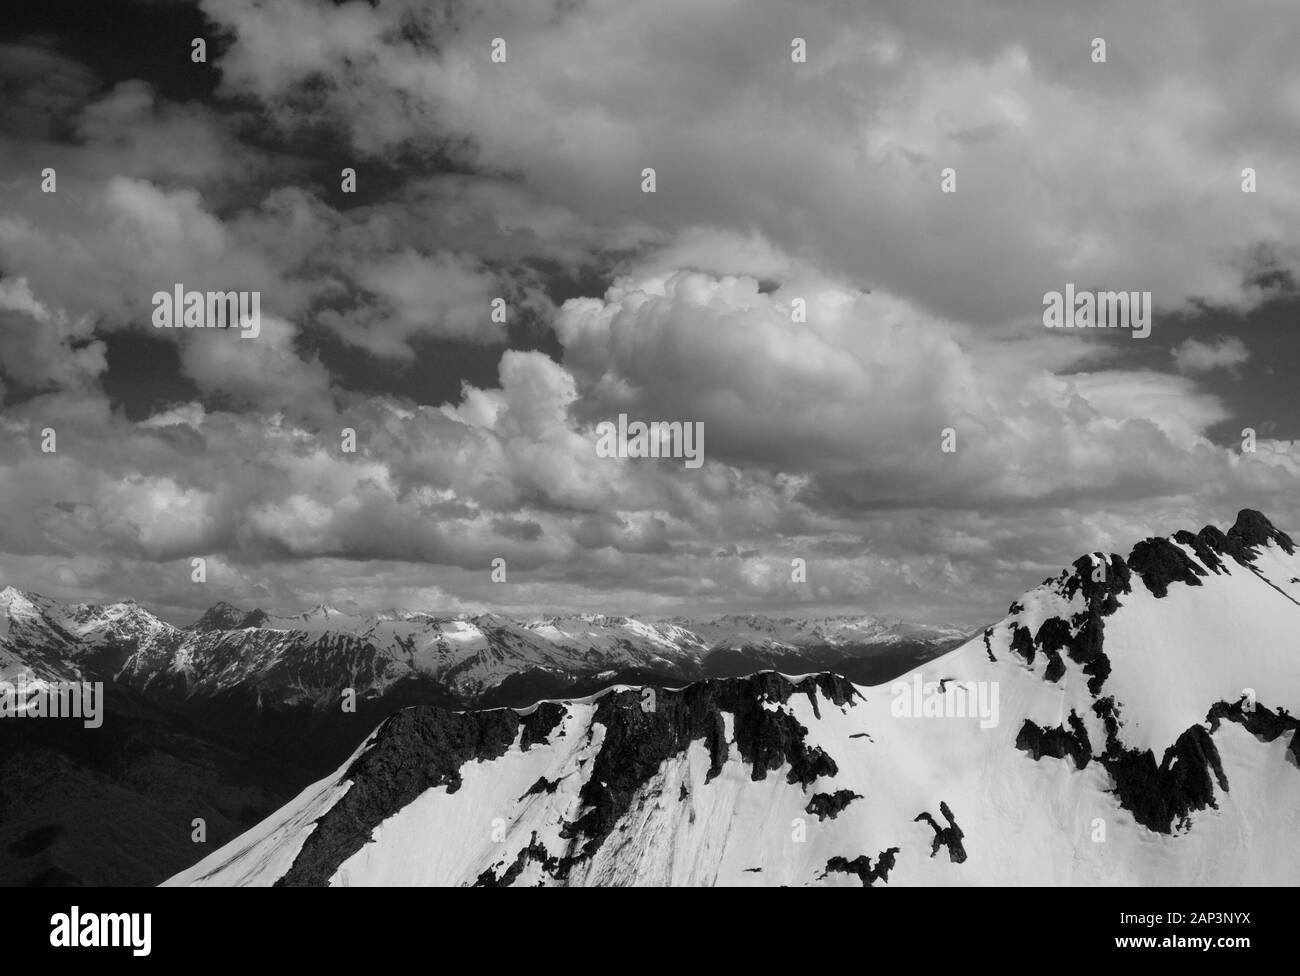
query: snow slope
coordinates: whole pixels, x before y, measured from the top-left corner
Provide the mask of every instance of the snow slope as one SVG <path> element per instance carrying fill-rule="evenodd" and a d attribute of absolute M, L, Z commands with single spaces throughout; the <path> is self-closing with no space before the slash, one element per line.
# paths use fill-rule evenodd
<path fill-rule="evenodd" d="M 454 712 L 421 706 L 392 715 L 337 774 L 168 884 L 455 885 L 671 885 L 1300 884 L 1300 602 L 1300 557 L 1289 537 L 1248 509 L 1227 534 L 1213 528 L 1140 542 L 1127 557 L 1092 553 L 1014 602 L 1007 616 L 976 638 L 889 686 L 859 687 L 829 673 L 790 678 L 774 673 L 700 682 L 674 691 L 621 688 L 581 701 L 543 703 L 531 709 Z"/>

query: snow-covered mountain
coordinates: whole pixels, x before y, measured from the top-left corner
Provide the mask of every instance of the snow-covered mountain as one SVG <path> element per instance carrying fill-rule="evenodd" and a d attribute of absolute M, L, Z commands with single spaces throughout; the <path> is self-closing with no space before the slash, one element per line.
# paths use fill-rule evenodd
<path fill-rule="evenodd" d="M 953 642 L 959 633 L 949 628 L 901 627 L 861 617 L 809 622 L 727 617 L 690 628 L 681 622 L 648 623 L 627 616 L 577 615 L 518 621 L 498 615 L 441 615 L 400 609 L 362 617 L 323 605 L 296 616 L 276 616 L 219 602 L 188 628 L 175 628 L 131 601 L 104 606 L 66 605 L 9 587 L 0 592 L 0 676 L 21 671 L 74 681 L 91 674 L 119 682 L 158 700 L 178 701 L 236 696 L 254 697 L 260 705 L 335 707 L 342 688 L 353 688 L 359 697 L 379 698 L 403 683 L 435 685 L 457 701 L 472 702 L 509 680 L 521 689 L 538 682 L 559 688 L 599 674 L 638 670 L 689 680 L 709 675 L 707 657 L 712 650 L 756 647 L 759 652 L 832 652 L 860 638 L 863 644 L 887 644 L 906 629 L 910 643 L 924 649 Z M 751 663 L 747 670 L 773 663 L 765 658 Z"/>
<path fill-rule="evenodd" d="M 544 702 L 526 710 L 407 708 L 383 722 L 344 765 L 256 827 L 172 879 L 172 885 L 1009 884 L 1297 884 L 1300 869 L 1300 558 L 1291 539 L 1256 512 L 1245 510 L 1226 534 L 1213 527 L 1142 541 L 1126 557 L 1092 552 L 1017 600 L 1000 623 L 892 684 L 865 688 L 831 673 L 791 678 L 774 672 L 702 681 L 677 690 L 621 688 L 582 700 Z"/>
<path fill-rule="evenodd" d="M 190 819 L 202 811 L 214 846 L 224 844 L 338 765 L 379 721 L 406 705 L 437 704 L 452 707 L 530 704 L 544 698 L 586 696 L 623 681 L 678 686 L 715 674 L 744 674 L 794 661 L 796 671 L 841 666 L 843 673 L 893 676 L 956 642 L 947 629 L 918 627 L 918 638 L 870 645 L 778 646 L 732 651 L 750 639 L 714 628 L 722 650 L 688 627 L 618 616 L 585 614 L 521 620 L 488 614 L 472 616 L 393 610 L 363 617 L 323 605 L 301 614 L 279 616 L 218 602 L 187 628 L 173 627 L 135 602 L 69 605 L 10 587 L 0 592 L 0 681 L 24 676 L 29 692 L 43 681 L 104 681 L 102 727 L 85 736 L 79 724 L 0 722 L 0 790 L 25 799 L 0 816 L 0 883 L 156 884 L 193 861 Z M 342 690 L 356 692 L 355 711 Z"/>
<path fill-rule="evenodd" d="M 175 629 L 132 601 L 103 605 L 65 604 L 9 586 L 0 591 L 0 678 L 9 678 L 20 672 L 44 680 L 79 680 L 90 672 L 104 673 L 117 671 L 133 653 L 167 639 Z"/>
<path fill-rule="evenodd" d="M 898 620 L 888 620 L 870 615 L 797 618 L 731 614 L 704 621 L 697 621 L 678 618 L 670 621 L 688 629 L 708 643 L 711 649 L 792 649 L 814 647 L 838 647 L 887 644 L 905 640 L 943 640 L 969 636 L 967 631 L 941 625 L 920 627 Z"/>

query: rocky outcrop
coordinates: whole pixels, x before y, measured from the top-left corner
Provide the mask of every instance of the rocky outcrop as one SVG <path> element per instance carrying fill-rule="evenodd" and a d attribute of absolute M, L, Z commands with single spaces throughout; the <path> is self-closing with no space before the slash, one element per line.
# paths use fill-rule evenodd
<path fill-rule="evenodd" d="M 964 833 L 957 824 L 951 811 L 946 802 L 940 801 L 940 813 L 947 822 L 947 826 L 941 827 L 927 810 L 914 817 L 914 822 L 927 822 L 935 832 L 931 848 L 931 857 L 935 856 L 941 847 L 947 848 L 951 862 L 957 864 L 964 863 L 968 856 L 963 845 Z"/>
<path fill-rule="evenodd" d="M 1239 513 L 1233 527 L 1227 532 L 1227 539 L 1244 547 L 1254 548 L 1266 545 L 1270 541 L 1275 542 L 1289 555 L 1295 553 L 1295 545 L 1290 536 L 1276 528 L 1267 517 L 1257 510 L 1243 509 Z"/>
<path fill-rule="evenodd" d="M 1066 672 L 1064 655 L 1080 666 L 1087 678 L 1090 692 L 1098 695 L 1111 669 L 1111 663 L 1103 650 L 1104 618 L 1114 613 L 1121 605 L 1120 596 L 1131 592 L 1130 568 L 1119 555 L 1092 554 L 1079 559 L 1058 578 L 1046 580 L 1044 584 L 1056 588 L 1064 599 L 1072 601 L 1082 595 L 1085 607 L 1067 617 L 1051 616 L 1042 621 L 1035 633 L 1014 619 L 1007 625 L 1011 629 L 1010 650 L 1032 667 L 1040 652 L 1048 661 L 1043 677 L 1049 682 L 1058 683 Z M 993 657 L 986 631 L 986 648 L 989 658 Z"/>
<path fill-rule="evenodd" d="M 593 723 L 605 726 L 603 744 L 580 794 L 585 813 L 561 833 L 575 842 L 576 854 L 564 862 L 563 871 L 574 861 L 593 854 L 628 809 L 635 794 L 656 775 L 664 760 L 684 752 L 692 741 L 704 741 L 711 757 L 706 781 L 718 775 L 729 754 L 722 712 L 732 714 L 734 741 L 740 758 L 756 781 L 787 765 L 786 781 L 805 789 L 819 778 L 834 776 L 839 770 L 833 758 L 805 740 L 808 732 L 788 711 L 765 708 L 765 703 L 785 703 L 795 694 L 809 695 L 815 710 L 830 703 L 844 708 L 859 696 L 853 685 L 839 675 L 825 674 L 808 677 L 798 684 L 772 671 L 745 678 L 699 682 L 678 692 L 660 691 L 652 711 L 641 709 L 641 697 L 632 691 L 613 692 L 600 698 Z"/>
<path fill-rule="evenodd" d="M 538 842 L 536 832 L 532 832 L 529 844 L 520 850 L 508 867 L 499 876 L 490 868 L 482 872 L 472 887 L 509 887 L 514 883 L 529 863 L 538 863 L 546 872 L 554 872 L 558 866 L 558 860 L 550 855 L 544 846 Z"/>
<path fill-rule="evenodd" d="M 1159 599 L 1167 596 L 1169 584 L 1180 582 L 1190 586 L 1202 586 L 1200 577 L 1208 575 L 1180 548 L 1165 538 L 1151 538 L 1137 544 L 1130 555 L 1128 563 L 1133 572 L 1138 574 L 1149 591 Z"/>
<path fill-rule="evenodd" d="M 887 882 L 889 872 L 894 868 L 899 848 L 892 847 L 880 853 L 874 866 L 868 856 L 862 855 L 850 860 L 842 856 L 831 857 L 821 877 L 833 872 L 838 872 L 856 875 L 864 887 L 871 886 L 878 880 Z"/>
<path fill-rule="evenodd" d="M 1169 834 L 1189 826 L 1191 813 L 1208 808 L 1217 808 L 1214 785 L 1226 792 L 1229 788 L 1218 751 L 1211 734 L 1205 727 L 1198 725 L 1187 729 L 1166 751 L 1158 765 L 1152 751 L 1123 748 L 1113 739 L 1100 760 L 1110 774 L 1114 792 L 1121 806 L 1132 813 L 1137 822 L 1156 832 Z"/>
<path fill-rule="evenodd" d="M 1233 703 L 1218 702 L 1210 710 L 1207 717 L 1212 732 L 1217 732 L 1222 721 L 1227 720 L 1241 725 L 1261 742 L 1272 742 L 1284 734 L 1292 733 L 1287 751 L 1292 763 L 1300 767 L 1300 720 L 1282 708 L 1274 711 L 1260 704 L 1244 698 Z"/>
<path fill-rule="evenodd" d="M 325 886 L 336 869 L 366 843 L 377 826 L 427 790 L 443 785 L 452 794 L 461 786 L 460 768 L 468 761 L 498 759 L 517 740 L 524 751 L 545 740 L 566 713 L 563 705 L 545 702 L 525 717 L 510 709 L 458 713 L 435 707 L 415 707 L 396 713 L 377 730 L 370 746 L 354 761 L 343 777 L 353 785 L 318 821 L 291 866 L 276 886 Z"/>
<path fill-rule="evenodd" d="M 219 602 L 207 610 L 200 619 L 185 629 L 189 631 L 203 633 L 261 627 L 267 618 L 267 614 L 259 609 L 246 611 L 225 602 Z"/>
<path fill-rule="evenodd" d="M 861 799 L 861 795 L 846 789 L 842 789 L 830 794 L 823 793 L 813 795 L 804 811 L 817 816 L 818 820 L 833 819 L 854 800 Z"/>
<path fill-rule="evenodd" d="M 1084 722 L 1072 709 L 1068 719 L 1069 730 L 1061 726 L 1041 728 L 1031 720 L 1026 719 L 1017 736 L 1016 748 L 1026 752 L 1036 761 L 1045 756 L 1059 759 L 1070 755 L 1078 769 L 1084 768 L 1092 758 L 1092 749 Z"/>

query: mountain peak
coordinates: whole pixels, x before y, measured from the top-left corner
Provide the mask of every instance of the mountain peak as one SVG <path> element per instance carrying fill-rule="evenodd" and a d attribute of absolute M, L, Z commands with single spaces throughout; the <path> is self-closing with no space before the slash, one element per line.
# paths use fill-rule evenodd
<path fill-rule="evenodd" d="M 1276 541 L 1281 548 L 1289 554 L 1294 552 L 1294 542 L 1287 534 L 1277 529 L 1264 514 L 1256 510 L 1247 508 L 1240 511 L 1234 524 L 1227 533 L 1227 537 L 1250 547 L 1265 545 L 1270 541 Z"/>
<path fill-rule="evenodd" d="M 199 620 L 189 626 L 187 630 L 203 632 L 261 627 L 267 615 L 260 609 L 246 611 L 225 601 L 219 601 L 207 610 Z"/>

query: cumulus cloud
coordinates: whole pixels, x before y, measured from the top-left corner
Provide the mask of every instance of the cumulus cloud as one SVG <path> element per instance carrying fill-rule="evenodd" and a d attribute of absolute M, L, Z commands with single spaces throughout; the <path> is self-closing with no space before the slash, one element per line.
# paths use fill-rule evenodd
<path fill-rule="evenodd" d="M 1299 256 L 1286 226 L 1300 212 L 1300 194 L 1283 181 L 1271 184 L 1268 208 L 1253 207 L 1238 187 L 1243 157 L 1260 172 L 1285 173 L 1296 145 L 1286 93 L 1297 81 L 1279 31 L 1262 38 L 1249 19 L 1204 2 L 1185 9 L 1178 32 L 1120 2 L 1105 3 L 1086 19 L 1007 3 L 990 4 L 981 17 L 921 17 L 907 4 L 760 5 L 738 20 L 726 4 L 680 3 L 634 13 L 605 4 L 568 9 L 521 2 L 487 10 L 428 8 L 415 2 L 329 8 L 298 0 L 270 6 L 209 0 L 204 9 L 237 37 L 221 63 L 227 90 L 265 100 L 285 126 L 295 123 L 305 99 L 320 116 L 340 122 L 358 152 L 381 154 L 410 143 L 447 148 L 472 165 L 519 174 L 563 204 L 591 213 L 714 224 L 741 233 L 754 226 L 793 252 L 814 252 L 823 266 L 940 309 L 986 321 L 1033 316 L 1037 294 L 1068 281 L 1152 290 L 1166 308 L 1195 297 L 1246 306 L 1258 298 L 1248 280 L 1254 253 L 1263 242 L 1292 270 Z M 1228 53 L 1248 50 L 1269 72 L 1226 70 Z M 1091 39 L 1100 30 L 1111 35 L 1107 65 L 1090 62 Z M 639 199 L 640 171 L 656 166 L 660 189 L 652 200 Z M 789 42 L 796 35 L 809 41 L 808 63 L 791 64 Z M 511 45 L 507 64 L 493 63 L 488 54 L 497 35 Z M 958 172 L 958 193 L 939 193 L 940 170 Z M 1296 14 L 1283 3 L 1262 3 L 1269 16 L 1287 22 Z"/>
<path fill-rule="evenodd" d="M 592 418 L 620 411 L 646 418 L 703 421 L 712 459 L 813 476 L 806 490 L 828 503 L 862 506 L 920 503 L 943 506 L 1055 504 L 1142 480 L 1151 491 L 1171 490 L 1197 470 L 1217 453 L 1203 437 L 1205 429 L 1226 416 L 1219 401 L 1183 379 L 1147 371 L 1102 370 L 1062 375 L 1030 368 L 1008 343 L 924 314 L 896 297 L 810 282 L 762 293 L 756 280 L 683 272 L 664 278 L 619 281 L 602 300 L 574 299 L 564 305 L 555 321 L 566 362 L 583 384 L 582 412 Z M 793 321 L 794 292 L 807 304 L 807 323 Z M 955 431 L 956 453 L 939 450 L 944 429 Z M 1092 354 L 1077 345 L 1079 360 Z"/>
<path fill-rule="evenodd" d="M 1178 31 L 1117 1 L 1080 15 L 993 1 L 975 18 L 900 3 L 760 4 L 740 19 L 730 5 L 681 1 L 642 10 L 604 4 L 496 6 L 202 0 L 205 13 L 226 35 L 217 97 L 178 105 L 144 78 L 103 79 L 37 41 L 0 50 L 6 170 L 0 225 L 0 545 L 8 581 L 73 599 L 134 596 L 184 619 L 218 598 L 288 612 L 321 601 L 364 610 L 403 604 L 443 610 L 697 612 L 761 609 L 873 610 L 977 624 L 1077 553 L 1263 508 L 1289 529 L 1300 525 L 1297 442 L 1269 430 L 1251 455 L 1216 440 L 1250 383 L 1214 386 L 1215 370 L 1244 375 L 1270 358 L 1256 340 L 1181 331 L 1209 310 L 1242 313 L 1282 290 L 1297 264 L 1300 194 L 1283 178 L 1300 147 L 1300 79 L 1283 30 L 1261 36 L 1248 17 L 1204 2 L 1178 6 Z M 1123 336 L 1049 333 L 1040 326 L 1041 294 L 1066 285 L 1152 290 L 1157 312 L 1150 349 Z M 262 335 L 151 328 L 150 297 L 179 283 L 196 290 L 260 290 Z M 595 427 L 618 416 L 704 424 L 705 464 L 598 456 Z M 126 341 L 173 344 L 144 402 L 126 410 L 112 382 L 142 347 Z M 209 585 L 190 584 L 191 557 L 209 559 Z M 342 194 L 336 174 L 357 167 L 360 192 Z M 1105 66 L 1087 57 L 1096 33 L 1110 40 Z M 42 194 L 36 173 L 58 169 L 58 193 Z M 1239 190 L 1245 165 L 1261 174 L 1258 195 Z M 808 63 L 789 60 L 794 36 L 808 39 Z M 644 166 L 657 169 L 657 193 L 639 192 Z M 504 65 L 487 57 L 497 35 L 510 45 Z M 491 582 L 492 559 L 507 560 L 509 584 Z M 957 193 L 940 193 L 942 168 L 956 170 Z M 58 452 L 40 451 L 43 429 L 58 431 Z M 456 396 L 427 394 L 435 371 Z M 807 560 L 807 583 L 790 578 L 794 558 Z M 507 323 L 490 317 L 495 297 L 507 300 Z M 1295 17 L 1287 6 L 1260 3 L 1272 18 Z"/>

